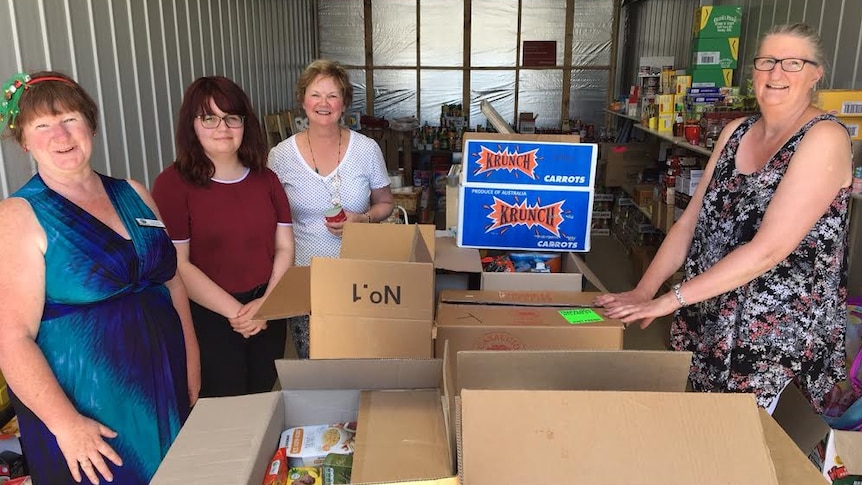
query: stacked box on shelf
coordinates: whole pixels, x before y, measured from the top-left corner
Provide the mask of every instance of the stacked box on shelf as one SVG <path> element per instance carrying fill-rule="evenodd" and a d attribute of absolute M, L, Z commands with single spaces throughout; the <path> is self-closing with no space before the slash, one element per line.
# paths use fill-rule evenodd
<path fill-rule="evenodd" d="M 732 85 L 733 69 L 737 67 L 739 39 L 741 30 L 742 6 L 702 6 L 695 10 L 693 22 L 692 61 L 689 71 L 692 87 L 728 87 Z"/>
<path fill-rule="evenodd" d="M 458 245 L 462 247 L 584 252 L 590 250 L 590 232 L 598 146 L 594 144 L 578 143 L 580 137 L 561 135 L 468 134 L 464 144 L 463 169 L 461 173 L 458 237 Z"/>
<path fill-rule="evenodd" d="M 614 201 L 614 194 L 610 193 L 595 193 L 594 197 L 591 230 L 591 236 L 606 236 L 610 235 L 610 230 L 612 214 L 612 210 Z"/>
<path fill-rule="evenodd" d="M 859 129 L 862 124 L 862 90 L 824 90 L 818 92 L 817 106 L 826 111 L 838 117 L 847 127 L 850 132 L 851 138 L 853 141 L 862 140 L 862 130 Z"/>

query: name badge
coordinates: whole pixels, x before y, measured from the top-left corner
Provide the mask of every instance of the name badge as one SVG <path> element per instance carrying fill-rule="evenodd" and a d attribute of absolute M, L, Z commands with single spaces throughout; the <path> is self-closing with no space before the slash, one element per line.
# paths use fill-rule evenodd
<path fill-rule="evenodd" d="M 154 219 L 136 218 L 136 221 L 139 226 L 148 227 L 165 228 L 166 226 L 160 220 Z"/>

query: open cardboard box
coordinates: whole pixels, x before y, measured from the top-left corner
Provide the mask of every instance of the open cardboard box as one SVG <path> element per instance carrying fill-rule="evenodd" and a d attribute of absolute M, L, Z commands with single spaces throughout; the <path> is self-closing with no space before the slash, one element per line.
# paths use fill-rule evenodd
<path fill-rule="evenodd" d="M 434 306 L 434 226 L 414 226 L 390 224 L 345 224 L 340 258 L 313 258 L 310 267 L 290 267 L 260 308 L 255 318 L 270 319 L 310 314 L 310 358 L 431 357 L 433 349 L 432 329 Z"/>
<path fill-rule="evenodd" d="M 862 432 L 831 429 L 827 424 L 812 408 L 797 386 L 790 384 L 783 391 L 774 411 L 773 416 L 775 420 L 793 440 L 806 456 L 813 456 L 820 464 L 823 476 L 831 483 L 846 483 L 837 480 L 846 474 L 862 476 Z"/>
<path fill-rule="evenodd" d="M 752 395 L 684 393 L 691 355 L 683 352 L 614 351 L 504 352 L 459 352 L 457 359 L 457 380 L 460 396 L 456 398 L 456 424 L 459 470 L 463 485 L 499 485 L 531 483 L 578 485 L 583 484 L 671 485 L 696 483 L 717 485 L 762 484 L 800 485 L 822 483 L 819 473 L 767 413 L 757 407 Z"/>
<path fill-rule="evenodd" d="M 565 291 L 443 291 L 440 296 L 436 318 L 436 353 L 440 356 L 446 341 L 452 354 L 465 350 L 519 350 L 622 349 L 624 325 L 621 321 L 606 318 L 592 307 L 592 302 L 598 293 L 591 292 Z"/>
<path fill-rule="evenodd" d="M 282 391 L 231 397 L 200 399 L 152 480 L 151 485 L 260 485 L 278 445 L 280 433 L 290 427 L 351 421 L 358 421 L 354 458 L 354 473 L 375 479 L 365 483 L 454 484 L 454 451 L 452 447 L 448 392 L 444 374 L 444 359 L 337 359 L 333 360 L 276 360 Z"/>

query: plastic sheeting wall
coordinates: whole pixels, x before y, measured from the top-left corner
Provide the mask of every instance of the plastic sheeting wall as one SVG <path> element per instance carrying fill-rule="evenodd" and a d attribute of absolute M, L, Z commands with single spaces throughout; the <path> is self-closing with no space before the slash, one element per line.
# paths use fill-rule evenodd
<path fill-rule="evenodd" d="M 353 110 L 367 112 L 367 97 L 372 96 L 373 114 L 391 119 L 404 116 L 417 116 L 422 123 L 438 124 L 442 104 L 461 104 L 465 96 L 469 101 L 470 126 L 486 123 L 478 107 L 485 99 L 507 120 L 513 123 L 518 110 L 538 113 L 537 126 L 559 128 L 561 117 L 601 123 L 609 82 L 614 0 L 574 0 L 572 16 L 571 85 L 568 113 L 562 113 L 567 2 L 562 0 L 522 0 L 520 24 L 518 0 L 466 0 L 470 11 L 465 16 L 465 0 L 371 0 L 371 19 L 365 19 L 364 0 L 320 0 L 320 21 L 321 56 L 339 61 L 349 67 L 355 90 Z M 553 40 L 557 41 L 556 68 L 544 69 L 521 68 L 518 56 L 519 24 L 520 40 Z M 365 24 L 371 25 L 370 63 L 366 63 Z M 368 93 L 366 71 L 372 69 L 373 94 Z M 469 35 L 470 52 L 466 59 L 464 53 L 464 35 Z M 470 69 L 465 80 L 463 68 Z"/>
<path fill-rule="evenodd" d="M 621 9 L 619 69 L 615 85 L 615 95 L 627 93 L 630 85 L 635 83 L 639 58 L 643 56 L 675 56 L 677 69 L 688 68 L 691 51 L 691 28 L 694 10 L 700 3 L 719 5 L 739 5 L 743 7 L 739 56 L 740 67 L 734 74 L 734 83 L 743 86 L 751 74 L 751 65 L 760 37 L 773 25 L 783 23 L 806 22 L 819 30 L 829 67 L 821 89 L 862 89 L 862 70 L 859 62 L 862 47 L 862 0 L 718 0 L 714 2 L 702 2 L 698 0 L 641 0 L 630 3 Z"/>
<path fill-rule="evenodd" d="M 222 75 L 232 78 L 247 91 L 259 116 L 295 106 L 293 92 L 296 79 L 316 51 L 316 0 L 0 0 L 0 75 L 4 79 L 16 71 L 61 70 L 79 81 L 100 106 L 100 121 L 91 165 L 98 171 L 120 178 L 133 178 L 149 186 L 157 174 L 174 159 L 174 123 L 186 85 L 202 75 Z M 33 174 L 32 162 L 11 139 L 0 145 L 0 196 L 7 197 Z"/>

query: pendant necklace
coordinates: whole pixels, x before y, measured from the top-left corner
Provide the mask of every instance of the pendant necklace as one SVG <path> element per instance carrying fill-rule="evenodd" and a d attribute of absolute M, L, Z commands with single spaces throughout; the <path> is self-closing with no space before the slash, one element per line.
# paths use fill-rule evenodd
<path fill-rule="evenodd" d="M 320 174 L 318 166 L 314 155 L 312 146 L 310 138 L 310 128 L 307 132 L 307 139 L 310 152 L 315 173 Z M 340 163 L 340 155 L 342 144 L 342 134 L 339 126 L 339 130 L 338 151 L 336 161 L 336 168 Z"/>

